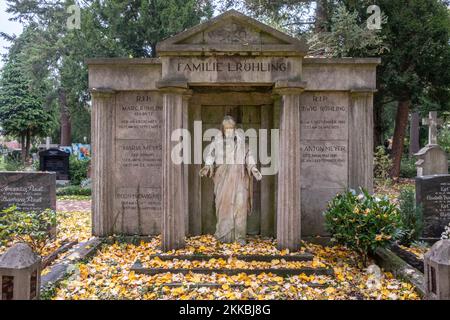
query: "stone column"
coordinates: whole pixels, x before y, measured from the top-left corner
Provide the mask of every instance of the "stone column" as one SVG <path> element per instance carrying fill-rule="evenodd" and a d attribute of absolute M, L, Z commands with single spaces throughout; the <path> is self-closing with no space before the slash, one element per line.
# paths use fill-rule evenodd
<path fill-rule="evenodd" d="M 93 89 L 91 92 L 93 99 L 91 122 L 92 146 L 92 210 L 93 214 L 92 223 L 92 233 L 96 236 L 107 236 L 112 234 L 112 228 L 111 213 L 113 210 L 114 191 L 113 170 L 112 166 L 114 162 L 114 149 L 113 144 L 115 135 L 114 133 L 115 119 L 114 115 L 115 97 L 115 91 L 108 89 Z"/>
<path fill-rule="evenodd" d="M 280 81 L 275 84 L 274 92 L 280 96 L 281 100 L 280 129 L 279 156 L 278 186 L 277 203 L 277 241 L 279 249 L 287 249 L 294 251 L 299 249 L 301 240 L 301 182 L 300 171 L 301 167 L 300 154 L 300 96 L 303 91 L 305 86 L 305 82 L 294 82 Z"/>
<path fill-rule="evenodd" d="M 163 99 L 163 121 L 162 155 L 162 212 L 163 216 L 162 223 L 162 251 L 176 250 L 185 246 L 185 236 L 186 232 L 185 228 L 187 209 L 185 200 L 187 196 L 186 191 L 184 164 L 174 164 L 171 157 L 172 148 L 181 141 L 171 141 L 172 132 L 177 129 L 183 128 L 184 122 L 184 111 L 187 106 L 187 96 L 190 92 L 187 88 L 187 83 L 179 82 L 159 82 L 158 86 L 164 94 Z"/>
<path fill-rule="evenodd" d="M 195 132 L 194 121 L 201 121 L 201 105 L 199 101 L 193 97 L 189 104 L 189 117 L 191 120 L 189 124 L 189 129 L 191 133 L 192 137 L 191 153 L 193 164 L 190 165 L 189 174 L 189 184 L 190 188 L 189 193 L 189 235 L 196 236 L 202 234 L 202 222 L 201 199 L 201 191 L 202 187 L 199 172 L 202 166 L 202 156 L 201 152 L 197 156 L 194 152 L 196 148 L 202 151 L 202 133 L 201 129 Z"/>
<path fill-rule="evenodd" d="M 273 237 L 275 230 L 275 194 L 274 190 L 275 182 L 275 175 L 264 175 L 261 184 L 261 223 L 260 230 L 261 236 Z M 267 154 L 273 159 L 274 152 L 271 149 L 271 130 L 273 127 L 273 114 L 274 105 L 261 105 L 261 129 L 267 129 Z M 260 135 L 259 139 L 261 139 Z"/>
<path fill-rule="evenodd" d="M 183 190 L 184 199 L 184 203 L 185 231 L 185 235 L 189 234 L 189 195 L 189 164 L 185 163 L 183 166 L 183 184 L 184 192 Z M 189 100 L 192 95 L 188 93 L 184 93 L 182 97 L 182 102 L 183 124 L 183 129 L 189 129 L 188 114 L 188 109 L 189 103 L 188 105 Z M 192 149 L 188 151 L 192 154 L 192 153 Z M 190 142 L 192 144 L 192 138 Z M 190 160 L 192 161 L 192 155 Z"/>
<path fill-rule="evenodd" d="M 349 145 L 348 158 L 349 164 L 348 173 L 349 187 L 356 190 L 360 187 L 366 188 L 369 192 L 373 192 L 373 91 L 365 89 L 356 89 L 350 91 L 351 100 L 349 114 Z"/>

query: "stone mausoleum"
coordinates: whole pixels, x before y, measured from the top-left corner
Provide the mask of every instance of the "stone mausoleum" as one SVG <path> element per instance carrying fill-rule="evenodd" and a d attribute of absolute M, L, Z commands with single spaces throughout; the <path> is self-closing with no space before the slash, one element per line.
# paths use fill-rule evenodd
<path fill-rule="evenodd" d="M 372 190 L 373 135 L 373 95 L 376 88 L 376 67 L 381 60 L 372 58 L 352 58 L 332 59 L 307 57 L 307 47 L 304 41 L 289 36 L 235 11 L 229 11 L 211 20 L 183 32 L 160 43 L 157 47 L 158 59 L 89 59 L 89 82 L 93 97 L 92 120 L 93 164 L 93 233 L 98 236 L 117 234 L 162 235 L 163 249 L 182 248 L 185 236 L 214 233 L 216 225 L 212 179 L 200 178 L 201 158 L 192 160 L 193 164 L 176 164 L 171 161 L 172 148 L 180 142 L 171 140 L 174 129 L 185 128 L 194 134 L 194 121 L 202 121 L 200 136 L 208 128 L 219 128 L 224 115 L 232 115 L 242 129 L 279 129 L 278 174 L 265 176 L 253 189 L 253 212 L 248 221 L 248 233 L 276 237 L 280 248 L 297 249 L 302 238 L 309 239 L 327 235 L 324 229 L 322 212 L 331 198 L 345 189 L 362 187 Z M 193 136 L 190 147 L 209 144 Z M 271 165 L 264 163 L 259 168 Z"/>

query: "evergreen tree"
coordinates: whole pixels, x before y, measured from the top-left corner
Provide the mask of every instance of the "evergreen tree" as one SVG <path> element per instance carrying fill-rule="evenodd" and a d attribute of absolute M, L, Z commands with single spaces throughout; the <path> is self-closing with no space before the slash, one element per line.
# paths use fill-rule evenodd
<path fill-rule="evenodd" d="M 38 79 L 50 71 L 53 78 L 53 88 L 47 95 L 59 104 L 61 144 L 70 144 L 72 136 L 78 140 L 90 136 L 90 116 L 88 104 L 90 97 L 88 89 L 88 74 L 85 60 L 89 58 L 110 57 L 152 57 L 156 55 L 155 48 L 157 42 L 197 24 L 203 19 L 211 16 L 213 9 L 210 0 L 123 0 L 119 1 L 105 0 L 55 0 L 50 2 L 46 0 L 7 0 L 9 13 L 17 20 L 27 24 L 38 23 L 41 28 L 41 39 L 33 48 L 27 59 L 27 65 L 32 66 Z M 66 8 L 76 2 L 81 8 L 81 29 L 69 30 L 66 25 L 69 15 Z M 15 39 L 3 33 L 5 38 L 15 41 Z"/>
<path fill-rule="evenodd" d="M 50 106 L 46 105 L 46 83 L 44 82 L 36 86 L 29 71 L 25 66 L 24 59 L 25 46 L 17 45 L 11 50 L 5 65 L 2 71 L 0 81 L 0 124 L 5 134 L 19 137 L 22 147 L 22 159 L 24 162 L 28 159 L 32 138 L 36 136 L 41 136 L 46 134 L 52 129 L 54 122 L 53 114 Z M 23 38 L 31 39 L 37 30 L 33 27 L 24 31 L 23 36 L 18 39 L 17 44 L 24 44 L 29 43 L 26 41 L 22 42 Z"/>

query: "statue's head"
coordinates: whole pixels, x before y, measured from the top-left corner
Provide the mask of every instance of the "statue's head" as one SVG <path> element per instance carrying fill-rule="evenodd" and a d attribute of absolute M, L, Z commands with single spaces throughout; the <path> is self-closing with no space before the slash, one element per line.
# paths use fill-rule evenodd
<path fill-rule="evenodd" d="M 231 137 L 234 135 L 235 127 L 236 129 L 236 124 L 235 120 L 230 116 L 228 115 L 224 117 L 222 124 L 223 132 L 226 138 L 227 137 Z"/>

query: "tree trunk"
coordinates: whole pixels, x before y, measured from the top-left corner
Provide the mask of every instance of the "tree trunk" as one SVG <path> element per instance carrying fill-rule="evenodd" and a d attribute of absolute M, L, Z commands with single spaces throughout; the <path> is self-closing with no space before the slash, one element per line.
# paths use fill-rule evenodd
<path fill-rule="evenodd" d="M 393 165 L 391 171 L 391 178 L 398 178 L 400 174 L 400 167 L 403 151 L 404 139 L 406 134 L 406 130 L 408 123 L 409 107 L 410 109 L 411 101 L 408 99 L 404 99 L 399 101 L 397 111 L 395 123 L 395 127 L 393 141 L 392 151 Z"/>
<path fill-rule="evenodd" d="M 60 141 L 60 145 L 63 146 L 71 146 L 71 121 L 70 116 L 69 109 L 67 105 L 66 93 L 64 88 L 60 88 L 59 91 L 60 117 L 61 132 Z"/>
<path fill-rule="evenodd" d="M 21 139 L 21 159 L 22 163 L 25 163 L 26 159 L 26 151 L 25 138 L 25 134 L 23 133 L 22 132 L 20 137 Z"/>
<path fill-rule="evenodd" d="M 382 130 L 381 120 L 382 118 L 382 105 L 380 104 L 375 103 L 373 111 L 374 127 L 373 137 L 374 141 L 374 149 L 378 146 L 383 145 L 383 141 L 382 136 L 383 135 Z"/>
<path fill-rule="evenodd" d="M 326 29 L 326 24 L 328 20 L 328 0 L 319 0 L 317 1 L 316 2 L 316 10 L 315 14 L 316 16 L 315 27 L 314 29 L 316 33 L 328 31 Z"/>
<path fill-rule="evenodd" d="M 410 140 L 409 155 L 412 156 L 419 151 L 420 147 L 419 140 L 419 113 L 414 111 L 411 115 L 410 130 Z"/>
<path fill-rule="evenodd" d="M 31 131 L 28 129 L 26 133 L 26 148 L 25 161 L 27 162 L 29 158 L 30 153 L 31 139 Z"/>

